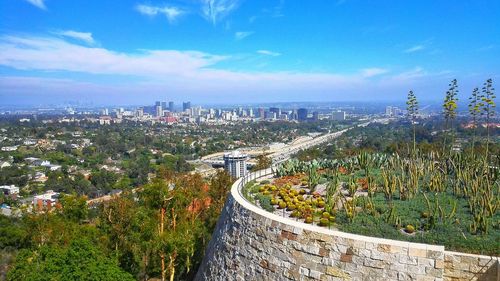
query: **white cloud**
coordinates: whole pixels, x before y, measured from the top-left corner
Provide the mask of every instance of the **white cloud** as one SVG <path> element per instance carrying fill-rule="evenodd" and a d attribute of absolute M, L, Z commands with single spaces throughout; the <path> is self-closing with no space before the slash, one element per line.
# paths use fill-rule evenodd
<path fill-rule="evenodd" d="M 280 53 L 267 50 L 258 50 L 257 53 L 260 54 L 270 56 L 279 56 L 282 54 Z"/>
<path fill-rule="evenodd" d="M 218 63 L 222 61 L 236 61 L 238 57 L 217 55 L 196 51 L 160 50 L 143 50 L 130 53 L 118 52 L 100 47 L 95 47 L 73 43 L 57 37 L 15 36 L 0 36 L 0 65 L 9 68 L 28 71 L 35 76 L 39 73 L 52 72 L 53 77 L 68 77 L 68 73 L 83 73 L 97 75 L 107 75 L 105 80 L 89 78 L 84 78 L 80 81 L 53 78 L 49 81 L 42 77 L 35 77 L 29 81 L 20 78 L 0 76 L 0 87 L 4 95 L 27 94 L 40 92 L 64 95 L 68 93 L 94 93 L 95 97 L 103 93 L 112 93 L 117 98 L 121 94 L 135 96 L 136 101 L 146 93 L 164 95 L 166 88 L 180 95 L 204 95 L 196 97 L 208 99 L 239 99 L 246 98 L 250 100 L 257 98 L 266 99 L 270 94 L 281 93 L 287 99 L 301 100 L 305 91 L 325 101 L 348 95 L 349 99 L 356 99 L 377 91 L 393 90 L 397 87 L 398 92 L 403 92 L 424 76 L 427 80 L 431 74 L 419 67 L 400 73 L 370 78 L 388 72 L 381 68 L 364 68 L 351 74 L 324 72 L 289 71 L 273 72 L 238 71 L 221 69 Z"/>
<path fill-rule="evenodd" d="M 248 31 L 250 32 L 246 32 L 240 31 L 235 33 L 235 39 L 237 40 L 241 40 L 253 34 L 255 32 Z"/>
<path fill-rule="evenodd" d="M 416 45 L 414 46 L 404 50 L 404 53 L 412 53 L 424 50 L 425 48 L 425 46 L 423 45 Z"/>
<path fill-rule="evenodd" d="M 173 74 L 179 75 L 188 74 L 192 72 L 214 64 L 226 58 L 194 51 L 156 50 L 147 50 L 131 54 L 115 52 L 102 48 L 93 48 L 71 43 L 58 38 L 48 37 L 35 37 L 5 36 L 0 38 L 0 65 L 19 69 L 53 71 L 64 71 L 83 72 L 97 74 L 111 74 L 145 76 L 157 76 Z"/>
<path fill-rule="evenodd" d="M 388 71 L 387 69 L 379 68 L 366 68 L 361 70 L 361 74 L 362 76 L 367 78 L 376 76 L 387 73 Z"/>
<path fill-rule="evenodd" d="M 54 32 L 55 34 L 63 36 L 68 37 L 82 41 L 88 44 L 95 44 L 95 41 L 92 36 L 92 33 L 88 32 L 79 32 L 71 30 L 62 30 L 64 31 L 60 31 Z"/>
<path fill-rule="evenodd" d="M 202 0 L 202 14 L 204 17 L 215 25 L 218 21 L 222 19 L 228 15 L 238 7 L 240 3 L 240 0 Z"/>
<path fill-rule="evenodd" d="M 141 4 L 136 6 L 136 10 L 140 13 L 145 15 L 154 17 L 160 14 L 163 14 L 167 19 L 170 23 L 175 22 L 176 19 L 184 13 L 184 11 L 177 7 L 171 6 L 154 6 L 143 4 Z"/>
<path fill-rule="evenodd" d="M 44 1 L 46 0 L 25 0 L 28 2 L 37 7 L 41 9 L 46 10 L 46 7 Z"/>

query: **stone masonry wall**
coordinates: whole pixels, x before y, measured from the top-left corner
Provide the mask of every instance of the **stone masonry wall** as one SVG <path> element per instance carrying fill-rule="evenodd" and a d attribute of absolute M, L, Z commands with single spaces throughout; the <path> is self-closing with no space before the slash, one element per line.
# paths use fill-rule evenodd
<path fill-rule="evenodd" d="M 330 230 L 320 227 L 305 224 L 271 214 L 251 204 L 241 197 L 233 185 L 232 193 L 228 198 L 195 280 L 387 280 L 498 280 L 498 258 L 475 256 L 443 251 L 445 247 L 369 237 Z"/>
<path fill-rule="evenodd" d="M 493 280 L 500 280 L 500 266 L 498 266 L 499 261 L 498 257 L 483 256 L 479 255 L 474 255 L 463 253 L 445 251 L 445 259 L 444 280 L 477 280 L 482 281 Z"/>

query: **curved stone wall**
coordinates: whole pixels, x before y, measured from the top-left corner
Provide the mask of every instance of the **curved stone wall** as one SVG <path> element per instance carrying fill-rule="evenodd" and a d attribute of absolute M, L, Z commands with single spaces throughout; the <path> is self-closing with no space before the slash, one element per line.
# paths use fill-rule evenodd
<path fill-rule="evenodd" d="M 240 195 L 239 189 L 245 179 L 240 179 L 233 186 L 218 222 L 195 280 L 498 280 L 499 272 L 499 258 L 448 252 L 441 246 L 414 243 L 369 237 L 341 232 L 299 222 L 269 213 L 250 203 Z"/>

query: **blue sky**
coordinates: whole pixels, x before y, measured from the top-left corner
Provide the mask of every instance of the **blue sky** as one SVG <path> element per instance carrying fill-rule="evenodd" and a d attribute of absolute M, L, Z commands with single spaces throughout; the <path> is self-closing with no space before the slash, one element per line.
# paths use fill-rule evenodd
<path fill-rule="evenodd" d="M 362 101 L 403 100 L 408 90 L 413 89 L 421 100 L 441 100 L 451 78 L 458 78 L 462 97 L 468 96 L 473 87 L 480 86 L 488 77 L 500 81 L 500 0 L 483 1 L 323 0 L 246 0 L 109 1 L 79 0 L 1 0 L 0 9 L 0 104 L 46 103 L 81 100 L 97 103 L 144 104 L 157 99 L 179 101 L 188 100 L 200 103 L 242 103 L 276 101 Z"/>

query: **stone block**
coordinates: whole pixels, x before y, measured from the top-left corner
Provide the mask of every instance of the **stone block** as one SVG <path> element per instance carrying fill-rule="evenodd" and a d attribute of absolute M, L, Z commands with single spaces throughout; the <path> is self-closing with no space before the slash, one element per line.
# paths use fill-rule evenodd
<path fill-rule="evenodd" d="M 345 278 L 350 278 L 350 274 L 349 274 L 346 272 L 337 267 L 333 267 L 329 266 L 326 269 L 326 274 L 334 277 Z"/>
<path fill-rule="evenodd" d="M 352 255 L 342 254 L 341 253 L 340 260 L 340 261 L 345 262 L 350 262 L 348 263 L 352 262 Z"/>
<path fill-rule="evenodd" d="M 310 270 L 309 275 L 309 277 L 314 278 L 312 279 L 320 280 L 322 275 L 324 274 L 319 271 L 314 270 Z"/>
<path fill-rule="evenodd" d="M 309 271 L 310 271 L 309 269 L 304 267 L 300 267 L 299 270 L 299 274 L 303 276 L 309 276 Z"/>
<path fill-rule="evenodd" d="M 408 253 L 409 256 L 416 257 L 421 257 L 426 258 L 427 256 L 427 251 L 426 249 L 414 248 L 409 248 Z"/>
<path fill-rule="evenodd" d="M 385 262 L 381 260 L 365 259 L 364 261 L 364 265 L 369 267 L 378 268 L 382 269 L 385 268 L 386 264 Z"/>
<path fill-rule="evenodd" d="M 431 267 L 427 267 L 425 271 L 426 273 L 426 275 L 434 277 L 442 277 L 444 272 L 443 269 L 436 269 Z"/>
<path fill-rule="evenodd" d="M 408 273 L 418 275 L 424 275 L 425 273 L 425 267 L 420 266 L 416 265 L 407 265 L 407 269 Z"/>
<path fill-rule="evenodd" d="M 434 267 L 435 265 L 435 261 L 432 259 L 427 258 L 423 258 L 419 257 L 418 260 L 418 264 L 419 266 L 430 267 Z"/>
<path fill-rule="evenodd" d="M 440 260 L 444 259 L 444 251 L 427 250 L 427 258 L 438 260 L 438 259 Z"/>
<path fill-rule="evenodd" d="M 445 265 L 443 260 L 435 260 L 435 268 L 438 269 L 442 269 L 446 266 Z"/>

